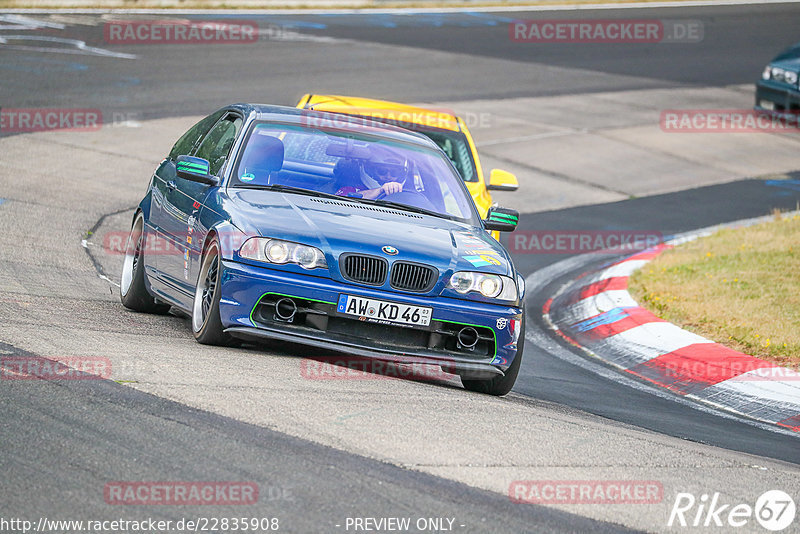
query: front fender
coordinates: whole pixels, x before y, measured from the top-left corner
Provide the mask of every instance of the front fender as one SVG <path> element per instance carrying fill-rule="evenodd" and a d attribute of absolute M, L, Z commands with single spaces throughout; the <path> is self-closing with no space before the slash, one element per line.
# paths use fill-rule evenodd
<path fill-rule="evenodd" d="M 138 213 L 141 212 L 143 216 L 146 223 L 150 223 L 150 219 L 152 199 L 152 192 L 149 188 L 144 197 L 137 206 L 132 217 L 132 224 L 135 219 Z"/>
<path fill-rule="evenodd" d="M 233 260 L 235 252 L 239 250 L 248 236 L 234 225 L 227 221 L 221 221 L 210 229 L 205 240 L 205 247 L 215 235 L 219 242 L 221 256 L 225 260 Z"/>

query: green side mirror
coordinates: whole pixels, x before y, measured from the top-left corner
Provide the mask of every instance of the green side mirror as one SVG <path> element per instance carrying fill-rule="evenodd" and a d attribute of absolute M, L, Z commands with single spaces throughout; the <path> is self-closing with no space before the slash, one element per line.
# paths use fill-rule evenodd
<path fill-rule="evenodd" d="M 210 165 L 208 161 L 202 158 L 187 156 L 179 156 L 176 161 L 176 166 L 177 176 L 181 178 L 209 185 L 218 185 L 220 179 L 210 174 Z"/>
<path fill-rule="evenodd" d="M 484 227 L 488 230 L 492 231 L 511 232 L 516 229 L 519 219 L 519 214 L 516 210 L 499 207 L 491 207 L 488 212 L 485 220 L 484 221 Z"/>

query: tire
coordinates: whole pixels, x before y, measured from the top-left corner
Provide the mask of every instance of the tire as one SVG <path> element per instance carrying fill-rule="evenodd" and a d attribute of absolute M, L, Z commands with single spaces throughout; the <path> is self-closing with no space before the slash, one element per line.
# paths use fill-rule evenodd
<path fill-rule="evenodd" d="M 216 237 L 206 247 L 203 254 L 201 266 L 198 276 L 192 310 L 192 329 L 196 340 L 202 344 L 222 346 L 230 346 L 235 344 L 234 338 L 224 332 L 219 313 L 221 270 L 221 263 L 219 251 L 219 243 Z"/>
<path fill-rule="evenodd" d="M 144 254 L 144 246 L 146 238 L 144 230 L 144 217 L 140 211 L 135 218 L 126 244 L 125 255 L 120 283 L 120 296 L 122 304 L 127 308 L 135 311 L 148 313 L 163 314 L 167 313 L 170 309 L 169 305 L 157 302 L 147 291 L 145 281 Z"/>
<path fill-rule="evenodd" d="M 462 384 L 466 390 L 497 396 L 503 396 L 510 392 L 516 381 L 520 368 L 524 350 L 525 328 L 525 318 L 523 314 L 522 324 L 517 345 L 517 353 L 511 365 L 506 372 L 504 376 L 498 376 L 491 379 L 483 380 L 476 380 L 462 379 Z"/>

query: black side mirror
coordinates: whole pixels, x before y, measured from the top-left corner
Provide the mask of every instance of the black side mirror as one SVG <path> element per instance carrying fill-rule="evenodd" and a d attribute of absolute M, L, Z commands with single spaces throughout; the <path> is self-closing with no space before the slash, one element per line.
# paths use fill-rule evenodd
<path fill-rule="evenodd" d="M 516 229 L 519 219 L 519 215 L 518 211 L 511 209 L 499 207 L 491 207 L 488 212 L 484 224 L 485 229 L 491 231 L 511 232 Z"/>
<path fill-rule="evenodd" d="M 176 162 L 177 176 L 184 179 L 209 185 L 219 185 L 219 180 L 217 177 L 210 174 L 210 165 L 208 161 L 202 158 L 187 156 L 178 156 Z"/>

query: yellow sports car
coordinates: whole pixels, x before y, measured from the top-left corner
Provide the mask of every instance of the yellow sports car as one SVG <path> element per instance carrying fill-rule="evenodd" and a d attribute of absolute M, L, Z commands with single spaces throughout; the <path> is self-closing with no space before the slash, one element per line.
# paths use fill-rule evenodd
<path fill-rule="evenodd" d="M 298 108 L 360 116 L 393 124 L 428 136 L 445 152 L 465 182 L 483 219 L 492 205 L 492 200 L 489 190 L 513 191 L 519 187 L 518 180 L 514 174 L 498 169 L 493 169 L 490 174 L 488 183 L 486 182 L 474 142 L 465 122 L 459 117 L 450 113 L 386 101 L 354 97 L 331 95 L 317 95 L 305 94 L 297 104 Z M 493 237 L 499 240 L 499 232 L 492 232 Z"/>

